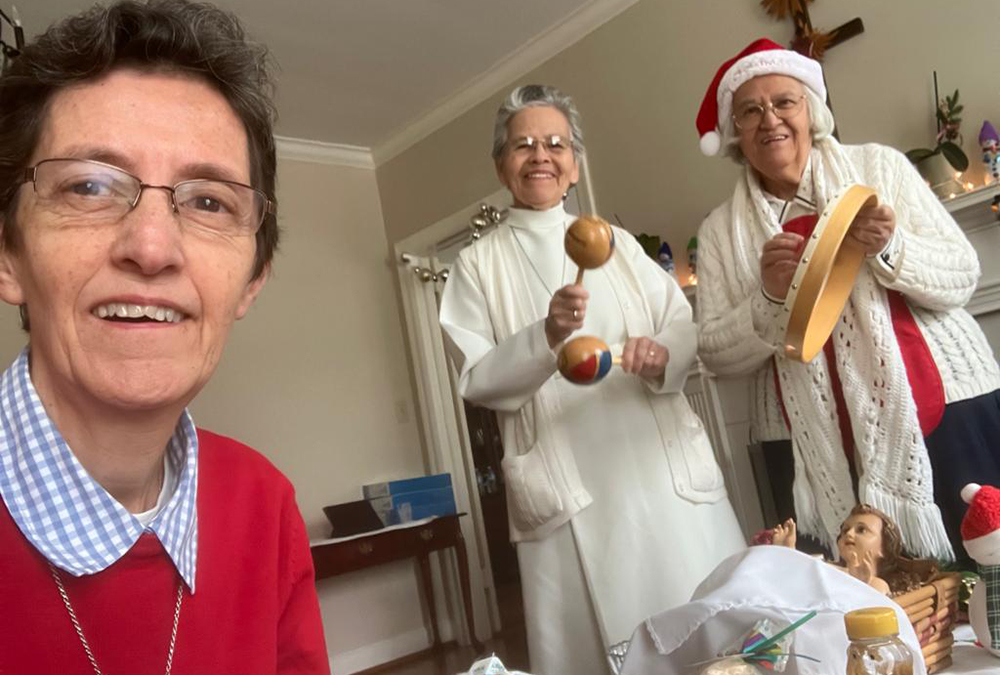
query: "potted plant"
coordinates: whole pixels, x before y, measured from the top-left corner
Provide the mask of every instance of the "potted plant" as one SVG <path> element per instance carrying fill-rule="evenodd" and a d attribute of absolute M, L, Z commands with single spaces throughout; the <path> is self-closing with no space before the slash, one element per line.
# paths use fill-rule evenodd
<path fill-rule="evenodd" d="M 962 191 L 962 186 L 956 179 L 956 172 L 964 172 L 968 167 L 970 161 L 960 146 L 962 139 L 959 130 L 961 122 L 960 114 L 965 107 L 959 103 L 959 92 L 956 88 L 954 93 L 939 100 L 936 112 L 938 129 L 935 148 L 916 148 L 907 152 L 906 156 L 930 184 L 932 189 L 940 198 Z"/>

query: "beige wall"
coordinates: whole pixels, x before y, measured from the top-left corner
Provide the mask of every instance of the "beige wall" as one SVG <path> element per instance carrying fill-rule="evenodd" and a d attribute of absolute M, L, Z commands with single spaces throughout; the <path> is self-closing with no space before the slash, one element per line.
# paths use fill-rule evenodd
<path fill-rule="evenodd" d="M 273 275 L 249 315 L 235 327 L 219 370 L 191 408 L 199 425 L 242 440 L 265 454 L 292 480 L 311 538 L 327 537 L 329 530 L 321 510 L 325 505 L 359 498 L 362 483 L 424 473 L 424 467 L 395 292 L 394 269 L 387 262 L 386 243 L 374 171 L 285 160 L 279 160 L 278 197 L 284 232 Z M 319 589 L 329 650 L 338 672 L 342 655 L 354 652 L 363 661 L 366 646 L 406 634 L 424 635 L 415 574 L 411 565 L 402 564 L 320 582 Z"/>
<path fill-rule="evenodd" d="M 284 160 L 279 162 L 278 193 L 283 233 L 272 276 L 247 318 L 236 325 L 219 369 L 192 407 L 199 425 L 237 437 L 262 451 L 293 480 L 311 537 L 327 537 L 329 529 L 321 510 L 324 505 L 360 498 L 360 484 L 423 470 L 402 331 L 396 308 L 394 270 L 388 263 L 374 171 Z"/>
<path fill-rule="evenodd" d="M 766 36 L 786 44 L 792 34 L 791 21 L 773 21 L 755 0 L 641 0 L 637 4 L 544 64 L 379 168 L 377 172 L 388 239 L 396 242 L 493 191 L 497 185 L 489 155 L 493 114 L 501 97 L 515 84 L 538 82 L 555 84 L 575 97 L 582 113 L 597 208 L 607 218 L 616 213 L 630 230 L 664 235 L 677 256 L 707 211 L 730 195 L 737 169 L 729 160 L 705 157 L 699 153 L 693 121 L 709 81 L 719 65 L 756 37 Z M 935 0 L 826 0 L 809 5 L 815 26 L 830 28 L 860 15 L 867 32 L 829 51 L 825 67 L 834 109 L 845 143 L 878 141 L 903 149 L 931 145 L 934 129 L 931 71 L 937 69 L 942 93 L 959 87 L 966 106 L 962 127 L 975 178 L 981 176 L 976 149 L 979 127 L 985 117 L 1000 125 L 1000 89 L 995 75 L 1000 59 L 996 30 L 1000 22 L 1000 4 L 993 0 L 966 0 L 960 3 L 942 3 Z"/>

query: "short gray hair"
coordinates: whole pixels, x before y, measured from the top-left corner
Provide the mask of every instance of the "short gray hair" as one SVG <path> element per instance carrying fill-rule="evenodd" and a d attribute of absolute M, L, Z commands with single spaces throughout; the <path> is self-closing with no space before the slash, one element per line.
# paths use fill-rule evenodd
<path fill-rule="evenodd" d="M 499 160 L 508 139 L 508 123 L 518 112 L 531 107 L 552 107 L 560 111 L 568 121 L 574 155 L 578 158 L 584 154 L 583 134 L 580 122 L 580 115 L 572 98 L 554 87 L 546 85 L 525 85 L 516 88 L 505 98 L 498 109 L 495 121 L 492 155 L 494 160 Z"/>
<path fill-rule="evenodd" d="M 833 133 L 835 126 L 835 121 L 831 110 L 810 87 L 804 85 L 803 89 L 806 97 L 807 109 L 810 116 L 810 128 L 812 139 L 814 143 L 828 137 Z M 741 165 L 745 163 L 745 158 L 739 146 L 740 136 L 731 117 L 722 121 L 721 154 L 728 156 Z"/>

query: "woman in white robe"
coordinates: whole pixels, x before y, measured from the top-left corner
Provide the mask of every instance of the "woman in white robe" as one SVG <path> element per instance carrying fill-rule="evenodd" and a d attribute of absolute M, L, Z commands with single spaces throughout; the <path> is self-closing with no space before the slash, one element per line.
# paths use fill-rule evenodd
<path fill-rule="evenodd" d="M 464 251 L 452 269 L 443 297 L 440 317 L 448 348 L 460 373 L 460 392 L 467 400 L 498 410 L 505 446 L 504 472 L 511 518 L 511 539 L 516 543 L 523 587 L 531 669 L 537 675 L 607 673 L 606 648 L 628 637 L 643 619 L 688 600 L 695 587 L 720 560 L 745 545 L 704 430 L 681 393 L 697 347 L 690 307 L 676 282 L 645 254 L 632 235 L 615 227 L 616 252 L 604 267 L 586 273 L 582 287 L 573 284 L 576 267 L 567 260 L 562 240 L 573 218 L 563 210 L 563 195 L 578 178 L 577 156 L 583 151 L 578 115 L 570 99 L 551 87 L 528 86 L 515 89 L 499 109 L 493 149 L 498 175 L 515 199 L 508 218 L 492 233 Z M 563 342 L 576 332 L 601 337 L 623 362 L 598 384 L 586 388 L 568 382 L 556 371 L 556 355 Z"/>

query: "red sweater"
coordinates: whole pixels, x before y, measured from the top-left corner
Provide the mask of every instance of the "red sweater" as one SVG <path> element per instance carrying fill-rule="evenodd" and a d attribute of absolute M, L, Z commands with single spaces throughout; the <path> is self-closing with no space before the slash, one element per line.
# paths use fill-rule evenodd
<path fill-rule="evenodd" d="M 257 452 L 228 438 L 199 430 L 198 540 L 195 594 L 191 596 L 185 586 L 172 670 L 179 675 L 329 674 L 329 669 L 307 537 L 290 482 Z M 61 571 L 65 588 L 100 669 L 107 675 L 164 675 L 179 575 L 156 537 L 146 532 L 123 558 L 98 574 L 78 578 Z M 92 670 L 43 557 L 23 536 L 0 499 L 0 675 L 93 675 Z"/>

